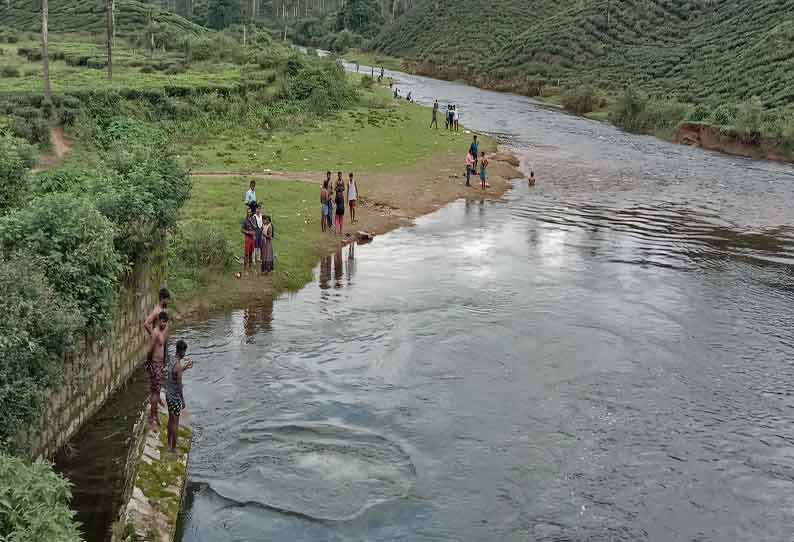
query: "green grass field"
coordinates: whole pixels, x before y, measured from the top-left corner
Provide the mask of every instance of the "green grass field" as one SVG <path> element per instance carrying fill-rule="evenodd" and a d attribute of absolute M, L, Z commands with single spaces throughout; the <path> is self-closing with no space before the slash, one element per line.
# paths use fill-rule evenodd
<path fill-rule="evenodd" d="M 385 69 L 399 71 L 402 66 L 402 59 L 374 52 L 370 52 L 357 50 L 351 50 L 340 56 L 349 62 L 358 62 L 363 66 L 371 66 L 376 68 L 384 67 Z M 376 69 L 376 76 L 380 74 Z"/>
<path fill-rule="evenodd" d="M 241 67 L 230 63 L 214 62 L 194 62 L 185 73 L 169 73 L 165 71 L 154 71 L 147 73 L 146 66 L 154 64 L 174 65 L 182 63 L 181 55 L 161 52 L 152 57 L 142 50 L 135 50 L 122 43 L 114 51 L 114 79 L 108 82 L 106 70 L 101 68 L 97 69 L 85 66 L 70 66 L 63 60 L 50 61 L 50 75 L 53 92 L 57 93 L 114 88 L 119 89 L 138 89 L 161 88 L 165 86 L 198 86 L 231 87 L 250 80 L 250 74 L 243 75 Z M 36 41 L 24 41 L 16 44 L 0 44 L 0 72 L 4 66 L 14 66 L 20 71 L 20 77 L 0 77 L 0 92 L 41 92 L 41 61 L 29 61 L 16 50 L 28 48 L 37 49 L 41 45 Z M 71 35 L 54 35 L 50 44 L 51 54 L 61 52 L 68 55 L 84 56 L 104 62 L 106 53 L 104 45 L 87 41 L 87 37 Z"/>
<path fill-rule="evenodd" d="M 259 134 L 252 130 L 194 136 L 177 137 L 177 146 L 187 165 L 196 171 L 262 172 L 266 170 L 302 172 L 349 170 L 353 168 L 362 173 L 391 171 L 408 166 L 437 152 L 458 149 L 464 136 L 462 132 L 456 135 L 444 130 L 429 130 L 430 114 L 428 109 L 405 102 L 399 102 L 375 108 L 364 106 L 340 112 L 328 118 L 315 120 L 305 126 L 293 127 L 273 133 L 263 132 Z"/>
<path fill-rule="evenodd" d="M 161 2 L 149 2 L 134 0 L 115 0 L 115 18 L 117 33 L 121 35 L 129 35 L 137 33 L 151 23 L 158 25 L 170 32 L 190 33 L 195 35 L 203 33 L 206 29 L 170 12 L 160 9 Z M 89 32 L 102 35 L 105 28 L 105 0 L 49 0 L 49 27 L 51 32 Z M 39 12 L 40 2 L 31 2 L 27 0 L 3 0 L 0 4 L 0 26 L 7 26 L 18 30 L 37 33 L 40 29 Z"/>
<path fill-rule="evenodd" d="M 263 213 L 272 217 L 276 231 L 274 246 L 276 257 L 276 270 L 271 278 L 256 277 L 261 283 L 252 287 L 259 293 L 297 290 L 311 279 L 312 270 L 316 264 L 322 237 L 316 222 L 318 190 L 316 186 L 299 181 L 258 180 L 257 195 L 263 206 Z M 242 255 L 241 223 L 245 215 L 243 201 L 250 179 L 231 177 L 195 177 L 191 198 L 182 213 L 178 228 L 190 228 L 200 221 L 211 223 L 223 236 L 237 255 Z M 216 306 L 239 301 L 237 293 L 248 294 L 252 286 L 247 280 L 239 281 L 233 278 L 232 272 L 241 270 L 238 266 L 220 276 L 217 269 L 185 270 L 174 268 L 169 269 L 170 281 L 176 292 L 182 296 L 204 299 Z"/>

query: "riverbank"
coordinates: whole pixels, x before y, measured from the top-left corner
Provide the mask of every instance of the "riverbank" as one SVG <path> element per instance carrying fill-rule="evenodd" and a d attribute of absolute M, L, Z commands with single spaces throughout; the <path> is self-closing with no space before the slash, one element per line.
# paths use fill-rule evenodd
<path fill-rule="evenodd" d="M 788 127 L 792 121 L 784 112 L 765 123 L 778 131 L 777 135 L 764 134 L 763 108 L 752 100 L 744 104 L 723 104 L 714 111 L 707 110 L 705 106 L 665 99 L 649 99 L 646 95 L 634 105 L 636 117 L 622 123 L 614 120 L 624 116 L 616 111 L 627 98 L 616 90 L 593 89 L 600 97 L 590 110 L 577 111 L 565 106 L 564 89 L 557 85 L 550 85 L 544 80 L 528 78 L 497 79 L 484 74 L 477 74 L 454 65 L 445 65 L 402 59 L 401 69 L 407 73 L 450 81 L 460 81 L 482 89 L 523 95 L 555 108 L 593 120 L 609 122 L 626 131 L 650 135 L 669 142 L 688 145 L 732 155 L 789 163 L 794 162 L 794 143 Z M 734 124 L 747 124 L 742 130 L 732 126 L 711 123 L 706 120 L 712 115 L 732 119 Z M 689 121 L 690 116 L 703 116 L 698 122 Z M 643 96 L 634 91 L 633 96 Z"/>
<path fill-rule="evenodd" d="M 179 223 L 179 230 L 194 229 L 197 221 L 213 224 L 213 232 L 233 248 L 235 261 L 231 266 L 179 269 L 173 258 L 169 270 L 169 285 L 175 293 L 175 309 L 181 317 L 206 314 L 260 299 L 298 290 L 310 280 L 318 260 L 336 249 L 340 243 L 354 242 L 358 231 L 378 235 L 411 223 L 417 217 L 432 212 L 457 199 L 499 199 L 510 187 L 510 180 L 521 176 L 516 159 L 507 153 L 497 153 L 496 140 L 480 135 L 481 149 L 491 154 L 490 188 L 484 192 L 479 189 L 479 180 L 472 178 L 472 188 L 464 185 L 465 156 L 473 134 L 464 130 L 457 133 L 429 128 L 430 110 L 401 100 L 387 103 L 387 109 L 362 109 L 343 113 L 312 130 L 285 136 L 279 140 L 280 149 L 290 149 L 271 162 L 272 170 L 262 170 L 261 164 L 233 163 L 229 172 L 217 171 L 221 165 L 197 156 L 187 158 L 206 170 L 193 173 L 193 190 Z M 257 196 L 273 220 L 276 234 L 274 245 L 276 259 L 275 272 L 268 277 L 256 272 L 238 279 L 235 273 L 243 271 L 239 262 L 242 244 L 240 226 L 243 216 L 243 196 L 251 180 L 257 181 Z M 356 224 L 351 224 L 347 209 L 344 235 L 323 233 L 320 226 L 319 193 L 326 170 L 342 171 L 346 180 L 349 171 L 356 173 L 359 195 Z M 389 120 L 385 122 L 367 122 L 369 118 Z"/>

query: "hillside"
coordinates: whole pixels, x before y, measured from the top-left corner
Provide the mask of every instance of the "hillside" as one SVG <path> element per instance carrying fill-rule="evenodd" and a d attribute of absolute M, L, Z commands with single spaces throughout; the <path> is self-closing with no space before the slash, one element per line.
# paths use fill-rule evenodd
<path fill-rule="evenodd" d="M 116 26 L 118 34 L 125 35 L 137 33 L 151 23 L 159 25 L 163 30 L 197 35 L 206 32 L 205 28 L 195 24 L 176 14 L 162 10 L 156 6 L 133 0 L 116 0 Z M 49 27 L 51 32 L 80 32 L 99 33 L 105 30 L 105 0 L 49 0 Z M 12 0 L 0 3 L 0 19 L 2 25 L 18 30 L 38 32 L 40 28 L 40 15 L 36 8 L 38 3 L 27 0 Z"/>
<path fill-rule="evenodd" d="M 380 52 L 418 60 L 422 69 L 449 77 L 476 79 L 480 82 L 533 79 L 568 82 L 591 79 L 609 87 L 632 83 L 661 94 L 673 94 L 701 101 L 758 96 L 769 106 L 781 106 L 794 100 L 794 0 L 720 0 L 584 0 L 564 3 L 546 0 L 425 0 L 384 30 L 372 45 Z"/>

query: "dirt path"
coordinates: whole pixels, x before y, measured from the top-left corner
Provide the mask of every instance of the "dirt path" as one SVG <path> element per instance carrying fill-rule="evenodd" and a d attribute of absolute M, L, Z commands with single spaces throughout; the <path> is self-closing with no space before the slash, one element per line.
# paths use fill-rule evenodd
<path fill-rule="evenodd" d="M 73 149 L 73 142 L 65 135 L 62 127 L 50 128 L 50 137 L 51 151 L 41 156 L 37 165 L 33 170 L 35 172 L 44 171 L 58 166 L 66 159 Z"/>

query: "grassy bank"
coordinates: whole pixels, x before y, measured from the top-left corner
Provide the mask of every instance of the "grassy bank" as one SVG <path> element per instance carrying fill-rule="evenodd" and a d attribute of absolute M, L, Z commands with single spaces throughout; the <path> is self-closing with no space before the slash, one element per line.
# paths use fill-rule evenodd
<path fill-rule="evenodd" d="M 459 144 L 460 137 L 441 130 L 437 132 L 428 130 L 431 115 L 427 109 L 404 102 L 393 102 L 383 91 L 367 90 L 362 92 L 363 105 L 341 111 L 329 117 L 297 120 L 284 129 L 269 132 L 257 126 L 231 126 L 225 131 L 215 130 L 199 133 L 177 130 L 174 135 L 178 151 L 184 158 L 186 165 L 198 172 L 261 172 L 265 170 L 294 172 L 349 171 L 367 173 L 388 170 L 411 164 L 433 152 L 452 148 Z"/>
<path fill-rule="evenodd" d="M 380 89 L 365 92 L 367 104 L 301 126 L 276 132 L 264 142 L 253 138 L 230 138 L 222 134 L 191 144 L 182 142 L 185 160 L 197 170 L 212 171 L 210 175 L 194 174 L 193 192 L 179 222 L 178 232 L 203 232 L 189 250 L 208 252 L 204 262 L 193 260 L 183 265 L 177 257 L 170 260 L 169 281 L 176 294 L 177 308 L 182 312 L 211 311 L 239 305 L 243 301 L 297 290 L 311 280 L 313 270 L 320 256 L 333 250 L 341 240 L 319 230 L 319 186 L 327 171 L 354 172 L 371 205 L 378 197 L 388 207 L 396 204 L 387 198 L 390 190 L 373 190 L 373 180 L 432 177 L 439 172 L 423 165 L 437 158 L 438 166 L 465 155 L 470 135 L 429 129 L 429 109 L 402 101 L 391 101 Z M 239 262 L 242 244 L 240 225 L 244 215 L 243 198 L 251 179 L 257 180 L 257 194 L 264 207 L 264 213 L 272 216 L 276 232 L 274 247 L 276 258 L 275 272 L 270 277 L 254 276 L 236 279 L 234 273 L 241 270 Z M 360 223 L 359 228 L 387 229 L 378 216 Z M 495 142 L 484 137 L 483 149 L 495 150 Z M 219 172 L 250 172 L 244 176 Z M 263 169 L 273 170 L 277 175 L 262 174 Z M 211 254 L 222 253 L 220 262 Z M 366 218 L 367 208 L 359 211 Z"/>
<path fill-rule="evenodd" d="M 379 74 L 379 68 L 382 67 L 388 70 L 398 71 L 402 69 L 402 60 L 403 59 L 371 51 L 355 50 L 349 50 L 341 56 L 349 62 L 353 63 L 357 62 L 363 66 L 371 66 L 376 68 L 376 78 Z"/>

